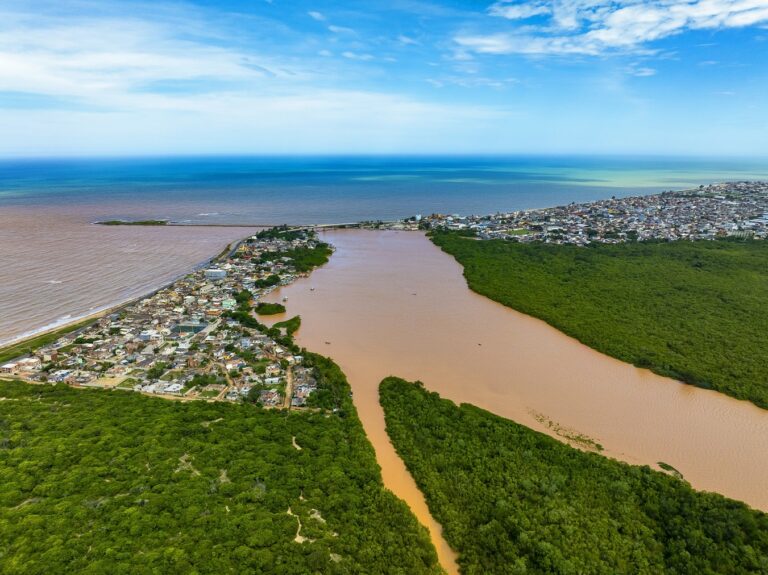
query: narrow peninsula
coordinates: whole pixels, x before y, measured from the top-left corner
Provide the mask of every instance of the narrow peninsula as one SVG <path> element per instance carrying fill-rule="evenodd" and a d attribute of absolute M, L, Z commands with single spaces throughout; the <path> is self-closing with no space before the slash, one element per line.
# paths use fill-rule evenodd
<path fill-rule="evenodd" d="M 716 494 L 697 492 L 679 478 L 644 467 L 633 466 L 593 453 L 572 448 L 550 437 L 470 405 L 458 406 L 417 384 L 390 377 L 381 383 L 380 395 L 390 439 L 425 496 L 432 514 L 444 526 L 444 536 L 457 552 L 462 575 L 488 575 L 520 573 L 659 574 L 665 573 L 730 574 L 764 573 L 768 567 L 768 515 Z"/>
<path fill-rule="evenodd" d="M 109 226 L 162 226 L 169 225 L 169 220 L 158 220 L 154 219 L 144 220 L 114 220 L 97 221 L 95 224 Z"/>

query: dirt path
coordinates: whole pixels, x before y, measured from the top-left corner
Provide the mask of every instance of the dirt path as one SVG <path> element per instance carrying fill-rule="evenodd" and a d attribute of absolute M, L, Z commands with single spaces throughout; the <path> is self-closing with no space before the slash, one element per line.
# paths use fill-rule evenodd
<path fill-rule="evenodd" d="M 293 389 L 293 379 L 292 368 L 288 367 L 286 371 L 286 382 L 284 402 L 283 407 L 290 410 L 291 405 L 291 401 Z"/>
<path fill-rule="evenodd" d="M 290 507 L 289 507 L 286 513 L 291 516 L 296 518 L 298 523 L 297 531 L 295 536 L 294 541 L 298 543 L 311 542 L 315 541 L 314 540 L 302 536 L 301 534 L 302 524 L 300 520 L 299 516 L 293 513 Z"/>

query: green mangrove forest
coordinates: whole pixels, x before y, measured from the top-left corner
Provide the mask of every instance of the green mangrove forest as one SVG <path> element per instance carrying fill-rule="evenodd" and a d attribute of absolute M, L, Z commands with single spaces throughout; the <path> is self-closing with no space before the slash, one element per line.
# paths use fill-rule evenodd
<path fill-rule="evenodd" d="M 260 315 L 274 315 L 284 313 L 286 310 L 285 306 L 279 303 L 262 302 L 258 302 L 254 308 L 255 312 Z"/>
<path fill-rule="evenodd" d="M 124 391 L 77 390 L 64 385 L 31 385 L 10 381 L 0 382 L 0 574 L 221 574 L 441 574 L 429 536 L 404 503 L 383 487 L 379 467 L 350 399 L 349 387 L 340 369 L 327 358 L 312 355 L 323 388 L 313 410 L 300 413 L 261 409 L 246 403 L 176 402 Z"/>
<path fill-rule="evenodd" d="M 500 240 L 474 241 L 459 233 L 437 232 L 431 236 L 434 243 L 457 259 L 472 290 L 510 307 L 543 320 L 594 349 L 665 376 L 751 401 L 764 409 L 768 407 L 768 342 L 764 334 L 768 321 L 768 242 L 753 240 L 638 242 L 615 244 L 596 244 L 584 247 L 538 243 L 525 244 Z"/>
<path fill-rule="evenodd" d="M 457 405 L 415 384 L 389 377 L 380 384 L 380 397 L 390 438 L 425 497 L 433 515 L 443 526 L 445 539 L 459 554 L 458 562 L 463 575 L 529 574 L 592 575 L 638 574 L 723 575 L 768 573 L 768 515 L 716 494 L 695 491 L 681 479 L 645 467 L 633 466 L 594 453 L 577 450 L 545 435 L 470 405 Z"/>

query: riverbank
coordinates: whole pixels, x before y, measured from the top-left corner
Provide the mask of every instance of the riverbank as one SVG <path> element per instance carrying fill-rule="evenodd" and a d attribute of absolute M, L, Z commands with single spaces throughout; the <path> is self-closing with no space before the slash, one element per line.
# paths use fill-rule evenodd
<path fill-rule="evenodd" d="M 426 533 L 403 503 L 383 486 L 374 454 L 350 402 L 347 381 L 335 365 L 326 358 L 314 357 L 324 374 L 343 390 L 344 417 L 327 411 L 291 413 L 260 409 L 243 403 L 173 402 L 132 393 L 74 389 L 64 385 L 33 386 L 0 380 L 0 418 L 17 423 L 14 433 L 3 439 L 3 480 L 0 484 L 0 519 L 3 536 L 3 561 L 23 573 L 89 572 L 107 564 L 112 572 L 289 573 L 337 572 L 336 563 L 353 573 L 381 573 L 383 568 L 415 575 L 440 575 L 442 571 Z M 32 523 L 37 536 L 29 538 Z M 301 538 L 295 529 L 298 518 Z"/>
<path fill-rule="evenodd" d="M 680 478 L 644 467 L 631 466 L 603 456 L 574 449 L 523 426 L 467 404 L 457 405 L 418 385 L 392 377 L 380 384 L 380 397 L 390 438 L 427 498 L 433 513 L 446 527 L 446 535 L 459 553 L 463 573 L 501 574 L 513 572 L 552 573 L 760 573 L 768 564 L 768 515 L 716 494 L 696 491 Z"/>
<path fill-rule="evenodd" d="M 569 437 L 586 438 L 604 448 L 603 454 L 632 464 L 647 464 L 658 470 L 660 460 L 676 468 L 697 489 L 717 492 L 768 511 L 768 458 L 768 413 L 749 403 L 680 383 L 598 353 L 546 324 L 468 290 L 459 264 L 420 233 L 356 231 L 352 230 L 321 233 L 321 239 L 337 246 L 333 259 L 309 277 L 271 294 L 272 302 L 288 297 L 290 315 L 301 315 L 303 322 L 295 337 L 300 345 L 332 355 L 348 375 L 360 416 L 374 445 L 387 485 L 416 510 L 424 503 L 387 439 L 377 391 L 378 382 L 392 374 L 424 382 L 426 387 L 458 403 L 470 403 L 567 442 Z"/>
<path fill-rule="evenodd" d="M 763 336 L 768 320 L 768 241 L 737 239 L 661 242 L 635 242 L 581 246 L 535 243 L 523 244 L 502 240 L 470 241 L 454 232 L 433 232 L 430 237 L 434 243 L 461 263 L 469 288 L 493 300 L 540 319 L 602 353 L 680 381 L 749 401 L 768 409 L 768 347 Z"/>

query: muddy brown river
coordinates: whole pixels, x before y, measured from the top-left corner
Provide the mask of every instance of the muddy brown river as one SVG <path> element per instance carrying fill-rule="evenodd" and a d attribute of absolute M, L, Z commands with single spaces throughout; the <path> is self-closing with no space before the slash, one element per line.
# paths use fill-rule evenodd
<path fill-rule="evenodd" d="M 421 233 L 339 230 L 320 233 L 323 239 L 338 248 L 328 264 L 305 279 L 271 294 L 273 301 L 287 297 L 288 316 L 301 314 L 302 326 L 296 337 L 300 345 L 332 357 L 347 373 L 362 422 L 375 449 L 386 486 L 407 502 L 431 533 L 442 562 L 449 572 L 456 572 L 454 554 L 440 536 L 440 528 L 430 516 L 423 497 L 388 440 L 376 387 L 388 375 L 423 381 L 426 387 L 456 402 L 470 403 L 562 439 L 584 435 L 604 446 L 603 454 L 635 464 L 671 463 L 697 489 L 715 491 L 768 511 L 768 412 L 743 401 L 667 379 L 596 352 L 540 321 L 505 307 L 470 291 L 455 260 L 438 249 Z"/>

